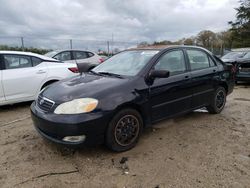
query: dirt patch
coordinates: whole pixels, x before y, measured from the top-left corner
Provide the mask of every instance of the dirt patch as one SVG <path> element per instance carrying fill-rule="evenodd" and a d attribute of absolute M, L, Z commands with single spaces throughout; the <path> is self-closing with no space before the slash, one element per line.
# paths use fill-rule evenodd
<path fill-rule="evenodd" d="M 204 110 L 199 110 L 181 117 L 161 122 L 150 129 L 145 130 L 137 146 L 132 150 L 121 153 L 114 153 L 101 146 L 93 148 L 85 148 L 77 150 L 68 149 L 43 140 L 34 129 L 31 121 L 28 103 L 4 107 L 0 111 L 0 187 L 115 187 L 218 187 L 250 187 L 250 118 L 249 114 L 250 104 L 250 95 L 249 88 L 239 86 L 228 98 L 224 111 L 218 115 L 210 115 Z"/>

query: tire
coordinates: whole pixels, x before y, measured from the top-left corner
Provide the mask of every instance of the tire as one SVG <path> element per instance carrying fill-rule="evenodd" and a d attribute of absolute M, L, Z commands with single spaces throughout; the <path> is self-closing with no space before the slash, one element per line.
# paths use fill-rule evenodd
<path fill-rule="evenodd" d="M 113 118 L 110 122 L 108 127 L 106 131 L 106 135 L 105 142 L 106 146 L 110 149 L 117 152 L 121 152 L 129 150 L 134 147 L 137 143 L 142 132 L 143 126 L 143 121 L 141 116 L 139 112 L 133 109 L 124 109 L 118 112 Z"/>
<path fill-rule="evenodd" d="M 226 91 L 224 87 L 218 87 L 213 96 L 212 101 L 210 105 L 206 107 L 209 113 L 214 114 L 219 114 L 224 108 L 226 101 Z"/>

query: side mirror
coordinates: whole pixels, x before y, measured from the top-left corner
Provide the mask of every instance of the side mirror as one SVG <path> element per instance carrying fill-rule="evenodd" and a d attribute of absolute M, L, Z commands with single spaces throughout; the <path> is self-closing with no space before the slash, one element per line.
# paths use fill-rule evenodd
<path fill-rule="evenodd" d="M 170 72 L 166 70 L 153 70 L 149 73 L 149 77 L 152 79 L 159 78 L 168 78 L 170 74 Z"/>
<path fill-rule="evenodd" d="M 81 73 L 86 72 L 88 72 L 96 66 L 97 65 L 94 65 L 90 63 L 77 63 L 77 67 L 79 72 Z"/>

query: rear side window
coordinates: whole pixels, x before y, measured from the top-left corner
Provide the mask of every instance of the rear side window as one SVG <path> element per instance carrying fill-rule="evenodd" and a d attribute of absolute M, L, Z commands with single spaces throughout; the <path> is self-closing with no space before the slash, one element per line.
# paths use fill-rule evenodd
<path fill-rule="evenodd" d="M 32 67 L 32 65 L 31 58 L 29 56 L 13 55 L 3 55 L 4 59 L 5 69 L 10 69 L 25 68 Z"/>
<path fill-rule="evenodd" d="M 210 63 L 208 57 L 206 53 L 199 50 L 187 50 L 187 53 L 189 60 L 191 68 L 191 70 L 197 70 L 201 69 L 208 68 L 210 67 Z"/>
<path fill-rule="evenodd" d="M 81 51 L 75 51 L 73 55 L 74 55 L 74 59 L 85 59 L 89 57 L 87 52 Z"/>
<path fill-rule="evenodd" d="M 210 56 L 209 59 L 210 65 L 211 67 L 216 66 L 215 62 L 214 61 Z"/>
<path fill-rule="evenodd" d="M 42 61 L 41 59 L 36 57 L 32 57 L 32 62 L 34 67 L 35 66 L 39 65 Z"/>
<path fill-rule="evenodd" d="M 94 54 L 90 52 L 87 52 L 88 56 L 89 57 L 95 56 L 94 55 Z"/>
<path fill-rule="evenodd" d="M 71 60 L 71 53 L 68 51 L 64 51 L 66 52 L 62 52 L 53 57 L 54 58 L 61 61 L 66 61 Z"/>
<path fill-rule="evenodd" d="M 174 51 L 168 52 L 161 57 L 159 61 L 155 66 L 155 70 L 166 70 L 170 72 L 170 75 L 174 75 L 185 72 L 186 70 L 184 55 L 182 51 L 180 50 L 176 50 Z"/>

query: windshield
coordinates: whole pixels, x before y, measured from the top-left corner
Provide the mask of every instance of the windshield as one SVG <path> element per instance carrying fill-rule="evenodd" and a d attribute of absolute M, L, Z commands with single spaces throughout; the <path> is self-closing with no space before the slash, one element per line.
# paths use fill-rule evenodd
<path fill-rule="evenodd" d="M 137 75 L 153 56 L 159 52 L 160 51 L 154 50 L 147 50 L 143 51 L 139 50 L 137 51 L 128 51 L 122 52 L 108 59 L 104 62 L 93 69 L 94 72 L 103 73 L 101 72 L 115 74 L 127 76 L 133 76 Z"/>
<path fill-rule="evenodd" d="M 245 52 L 231 52 L 227 54 L 222 57 L 222 59 L 227 59 L 242 58 L 245 54 Z"/>
<path fill-rule="evenodd" d="M 53 51 L 49 52 L 45 54 L 44 55 L 48 57 L 53 57 L 59 52 L 57 51 Z"/>

